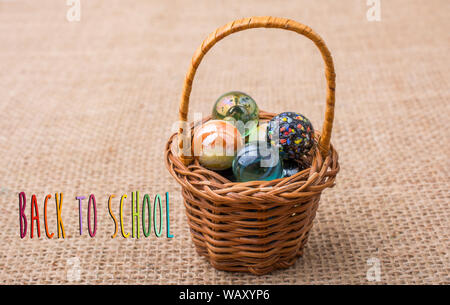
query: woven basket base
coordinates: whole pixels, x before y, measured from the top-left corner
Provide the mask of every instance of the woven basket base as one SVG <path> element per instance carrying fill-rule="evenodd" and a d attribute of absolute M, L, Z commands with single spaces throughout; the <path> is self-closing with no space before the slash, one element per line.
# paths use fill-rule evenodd
<path fill-rule="evenodd" d="M 213 267 L 219 270 L 225 271 L 242 272 L 246 272 L 258 275 L 263 275 L 278 269 L 284 269 L 294 265 L 298 258 L 303 255 L 303 249 L 308 240 L 309 234 L 309 229 L 297 242 L 298 246 L 282 256 L 277 257 L 277 259 L 273 258 L 269 259 L 261 259 L 256 262 L 236 259 L 219 259 L 215 258 L 215 254 L 211 251 L 208 250 L 209 244 L 205 243 L 203 238 L 199 237 L 197 232 L 191 231 L 192 242 L 194 242 L 196 251 L 200 255 L 206 257 Z"/>

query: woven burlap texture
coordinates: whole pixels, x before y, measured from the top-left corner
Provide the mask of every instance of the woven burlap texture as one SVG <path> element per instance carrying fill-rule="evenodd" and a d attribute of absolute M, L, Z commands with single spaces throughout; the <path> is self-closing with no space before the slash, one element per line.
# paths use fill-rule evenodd
<path fill-rule="evenodd" d="M 368 5 L 363 0 L 324 1 L 244 1 L 82 1 L 80 22 L 69 22 L 65 16 L 70 7 L 63 1 L 16 1 L 0 2 L 0 155 L 0 284 L 38 283 L 171 284 L 361 284 L 383 283 L 400 284 L 450 284 L 449 239 L 450 164 L 448 158 L 450 130 L 449 120 L 450 78 L 448 1 L 381 1 L 381 21 L 369 22 L 366 17 Z M 307 24 L 323 37 L 333 55 L 337 77 L 335 123 L 331 140 L 339 153 L 341 169 L 336 187 L 324 191 L 304 255 L 292 267 L 262 276 L 216 271 L 205 259 L 198 256 L 191 241 L 179 186 L 166 170 L 164 163 L 164 146 L 170 134 L 176 131 L 182 83 L 193 53 L 204 38 L 212 31 L 231 20 L 258 15 L 286 17 Z M 198 70 L 191 95 L 190 117 L 197 111 L 208 115 L 216 98 L 226 91 L 239 90 L 249 93 L 263 109 L 271 112 L 296 111 L 304 113 L 320 130 L 326 99 L 322 58 L 310 41 L 292 33 L 266 29 L 259 29 L 236 34 L 222 41 L 208 53 Z M 117 215 L 120 196 L 126 193 L 125 228 L 131 232 L 130 193 L 137 190 L 151 195 L 170 193 L 171 239 L 153 236 L 137 239 L 111 238 L 115 226 L 108 213 L 108 196 L 114 193 L 113 208 Z M 56 234 L 55 192 L 64 192 L 62 212 L 66 239 L 47 239 L 41 220 L 41 238 L 25 238 L 19 236 L 18 193 L 23 191 L 27 194 L 26 214 L 30 218 L 30 197 L 36 193 L 41 218 L 45 194 L 52 194 L 48 210 L 49 227 Z M 97 200 L 98 224 L 96 237 L 89 238 L 86 221 L 87 198 L 83 207 L 83 236 L 78 233 L 78 203 L 74 197 L 95 194 Z M 377 260 L 380 267 L 380 282 L 370 282 L 366 274 Z M 73 276 L 74 265 L 81 276 Z"/>

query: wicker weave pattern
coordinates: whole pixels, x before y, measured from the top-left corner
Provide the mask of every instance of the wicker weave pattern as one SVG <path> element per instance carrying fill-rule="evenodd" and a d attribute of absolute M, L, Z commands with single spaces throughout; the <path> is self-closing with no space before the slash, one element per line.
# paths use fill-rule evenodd
<path fill-rule="evenodd" d="M 233 183 L 220 175 L 203 167 L 194 159 L 185 155 L 187 147 L 183 151 L 183 137 L 190 133 L 183 134 L 182 125 L 178 133 L 171 136 L 166 146 L 166 164 L 169 171 L 182 186 L 182 193 L 192 237 L 198 253 L 208 258 L 214 267 L 221 270 L 249 272 L 256 274 L 264 274 L 280 268 L 285 268 L 295 263 L 297 257 L 301 256 L 317 210 L 321 193 L 325 188 L 334 186 L 335 179 L 339 169 L 337 153 L 330 144 L 330 139 L 334 113 L 334 101 L 335 75 L 331 56 L 322 39 L 308 27 L 287 19 L 268 17 L 255 17 L 232 22 L 218 29 L 208 37 L 194 55 L 190 68 L 185 80 L 180 109 L 180 120 L 186 121 L 190 94 L 196 69 L 204 55 L 215 43 L 229 34 L 249 28 L 262 27 L 271 27 L 291 30 L 304 35 L 312 40 L 318 47 L 325 61 L 327 85 L 327 104 L 322 136 L 316 132 L 317 147 L 308 155 L 310 167 L 290 177 L 269 181 L 253 181 L 242 183 Z M 260 111 L 260 120 L 269 120 L 276 114 Z M 179 141 L 174 142 L 177 136 Z"/>

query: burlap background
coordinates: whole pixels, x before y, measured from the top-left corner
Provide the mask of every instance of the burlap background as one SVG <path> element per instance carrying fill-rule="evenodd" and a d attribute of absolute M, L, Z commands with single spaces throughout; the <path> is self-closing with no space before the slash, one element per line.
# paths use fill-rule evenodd
<path fill-rule="evenodd" d="M 450 1 L 382 1 L 381 22 L 368 22 L 366 0 L 316 1 L 81 1 L 81 21 L 68 22 L 66 1 L 4 1 L 0 3 L 0 283 L 76 283 L 70 275 L 78 259 L 81 276 L 79 283 L 216 284 L 266 284 L 370 283 L 366 277 L 369 258 L 379 259 L 381 266 L 381 283 L 450 283 L 449 244 L 449 165 L 450 33 Z M 194 50 L 209 33 L 230 20 L 254 15 L 271 15 L 291 18 L 309 25 L 325 39 L 334 57 L 337 74 L 337 97 L 335 126 L 332 141 L 340 154 L 341 170 L 336 188 L 325 190 L 304 257 L 293 267 L 261 277 L 216 271 L 202 258 L 198 257 L 191 242 L 179 187 L 165 169 L 163 155 L 164 145 L 176 120 L 182 82 Z M 208 114 L 216 97 L 229 90 L 238 89 L 251 94 L 263 109 L 275 112 L 298 111 L 307 115 L 319 129 L 324 113 L 325 89 L 321 57 L 311 42 L 293 33 L 261 29 L 236 34 L 219 43 L 206 57 L 199 69 L 192 94 L 191 110 Z M 151 194 L 170 192 L 172 240 L 152 236 L 146 239 L 109 238 L 115 228 L 106 208 L 109 194 L 128 194 L 125 219 L 127 232 L 131 230 L 130 209 L 131 191 Z M 46 239 L 41 220 L 41 239 L 19 238 L 18 194 L 26 191 L 28 218 L 31 194 L 36 193 L 42 217 L 44 195 L 52 194 L 48 214 L 50 229 L 56 233 L 54 192 L 64 192 L 63 218 L 67 239 Z M 95 194 L 98 204 L 98 227 L 95 239 L 88 237 L 86 219 L 87 203 L 85 199 L 83 236 L 78 236 L 78 204 L 74 196 Z M 112 204 L 117 215 L 120 198 L 115 198 Z"/>

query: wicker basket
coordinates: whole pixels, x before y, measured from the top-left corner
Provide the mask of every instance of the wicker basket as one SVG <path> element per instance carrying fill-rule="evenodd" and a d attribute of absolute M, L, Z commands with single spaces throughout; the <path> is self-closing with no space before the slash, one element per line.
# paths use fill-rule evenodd
<path fill-rule="evenodd" d="M 330 143 L 331 133 L 334 115 L 335 91 L 335 75 L 332 57 L 323 40 L 309 27 L 289 19 L 270 17 L 252 17 L 231 22 L 211 33 L 194 54 L 191 65 L 184 82 L 179 113 L 181 122 L 179 131 L 171 136 L 166 145 L 165 157 L 168 170 L 181 185 L 184 201 L 192 238 L 198 253 L 206 257 L 214 267 L 220 270 L 248 272 L 255 274 L 263 274 L 292 265 L 302 253 L 317 210 L 321 193 L 325 188 L 334 186 L 335 179 L 339 170 L 338 155 Z M 321 135 L 316 131 L 317 144 L 310 154 L 308 168 L 290 177 L 269 181 L 254 181 L 239 183 L 234 183 L 215 172 L 203 167 L 191 157 L 190 148 L 182 142 L 190 143 L 190 135 L 194 124 L 187 125 L 187 114 L 191 89 L 196 70 L 207 51 L 216 43 L 230 34 L 248 29 L 265 27 L 289 30 L 303 35 L 312 40 L 320 51 L 324 60 L 327 85 L 326 112 Z M 261 111 L 260 120 L 270 120 L 275 114 Z"/>

